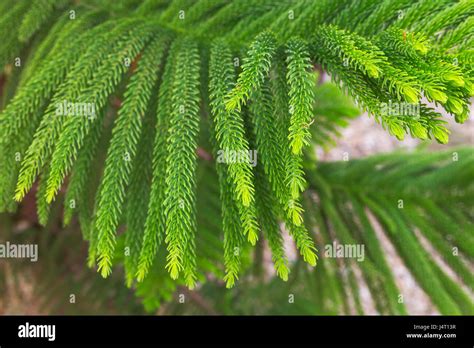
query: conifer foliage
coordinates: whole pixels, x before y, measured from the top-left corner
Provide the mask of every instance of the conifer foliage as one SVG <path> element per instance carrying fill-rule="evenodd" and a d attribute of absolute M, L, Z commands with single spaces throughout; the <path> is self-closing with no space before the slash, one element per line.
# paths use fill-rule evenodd
<path fill-rule="evenodd" d="M 21 202 L 38 181 L 36 193 L 40 223 L 47 224 L 50 207 L 58 198 L 64 200 L 64 224 L 69 224 L 76 213 L 89 246 L 89 262 L 106 278 L 117 264 L 124 261 L 127 284 L 144 288 L 164 268 L 172 279 L 193 288 L 207 270 L 222 276 L 228 288 L 234 286 L 266 240 L 278 276 L 287 281 L 291 273 L 283 242 L 285 230 L 292 238 L 303 260 L 313 267 L 318 263 L 316 240 L 330 240 L 330 230 L 344 240 L 364 239 L 371 247 L 371 263 L 364 264 L 364 274 L 388 294 L 390 312 L 403 313 L 404 309 L 394 303 L 395 286 L 381 252 L 364 209 L 370 209 L 387 231 L 425 289 L 442 312 L 462 312 L 469 301 L 459 287 L 442 281 L 443 275 L 409 232 L 412 225 L 422 230 L 461 275 L 470 275 L 463 264 L 452 258 L 425 213 L 432 212 L 443 223 L 450 225 L 452 221 L 427 199 L 419 198 L 409 203 L 424 214 L 407 216 L 387 206 L 387 198 L 333 188 L 349 179 L 354 183 L 370 176 L 377 185 L 387 185 L 376 165 L 398 165 L 398 158 L 355 163 L 346 168 L 325 165 L 315 170 L 312 146 L 325 146 L 354 112 L 345 100 L 336 113 L 329 103 L 344 100 L 334 85 L 320 84 L 324 72 L 365 111 L 398 140 L 408 136 L 448 143 L 449 131 L 440 108 L 461 124 L 467 119 L 474 88 L 473 52 L 472 47 L 474 2 L 468 0 L 370 1 L 215 0 L 29 1 L 3 0 L 0 6 L 0 67 L 7 77 L 0 116 L 0 211 L 14 211 L 16 202 Z M 417 115 L 395 114 L 382 106 L 392 103 L 420 105 Z M 472 258 L 471 236 L 457 232 L 468 258 Z M 472 174 L 472 161 L 454 169 L 456 175 Z M 445 179 L 434 174 L 419 182 L 421 188 Z M 332 282 L 335 304 L 344 297 L 340 285 Z M 223 270 L 215 253 L 216 246 L 223 249 Z M 439 283 L 422 280 L 421 274 L 431 274 Z M 323 263 L 323 272 L 337 272 L 336 267 Z M 414 163 L 405 170 L 418 173 L 421 169 Z M 465 221 L 473 217 L 466 211 L 458 212 Z M 398 172 L 387 170 L 387 178 L 395 178 Z M 472 185 L 465 190 L 472 199 Z M 451 166 L 442 169 L 448 177 Z M 347 231 L 355 229 L 361 233 L 352 235 Z M 445 286 L 444 293 L 433 289 Z"/>

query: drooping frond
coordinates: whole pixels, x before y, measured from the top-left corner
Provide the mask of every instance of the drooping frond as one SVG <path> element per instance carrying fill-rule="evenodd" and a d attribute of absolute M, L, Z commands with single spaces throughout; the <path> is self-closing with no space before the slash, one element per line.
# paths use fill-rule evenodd
<path fill-rule="evenodd" d="M 148 206 L 148 210 L 137 270 L 137 280 L 142 281 L 149 270 L 156 256 L 159 246 L 164 238 L 166 226 L 165 216 L 163 206 L 163 202 L 165 198 L 165 178 L 167 165 L 166 160 L 167 157 L 166 134 L 168 134 L 169 119 L 172 109 L 171 100 L 175 70 L 174 64 L 179 46 L 179 42 L 174 41 L 169 49 L 161 83 L 159 88 L 159 92 L 157 106 L 156 127 L 156 131 L 153 148 L 153 158 L 152 162 L 153 166 L 152 181 Z"/>
<path fill-rule="evenodd" d="M 89 40 L 100 32 L 99 27 L 89 31 L 75 40 L 69 42 L 65 41 L 78 30 L 91 24 L 95 15 L 89 15 L 80 20 L 79 19 L 58 35 L 57 41 L 48 55 L 48 59 L 38 68 L 38 72 L 23 85 L 21 89 L 2 112 L 0 117 L 2 134 L 0 147 L 0 155 L 6 168 L 10 168 L 10 176 L 4 175 L 0 181 L 0 190 L 3 207 L 9 206 L 15 189 L 15 176 L 18 175 L 19 165 L 23 159 L 25 151 L 33 139 L 33 135 L 42 115 L 43 110 L 46 106 L 55 89 L 59 86 Z M 20 194 L 17 189 L 16 196 L 17 200 L 23 197 L 31 186 L 33 182 L 27 182 L 20 185 Z M 64 48 L 64 44 L 67 52 L 62 52 L 59 47 Z M 105 27 L 110 26 L 108 22 Z"/>
<path fill-rule="evenodd" d="M 312 120 L 313 114 L 314 87 L 315 83 L 315 74 L 310 72 L 311 67 L 309 54 L 305 43 L 299 40 L 293 40 L 288 45 L 287 53 L 288 69 L 287 76 L 289 89 L 290 103 L 289 107 L 291 116 L 289 132 L 290 145 L 294 154 L 301 154 L 303 146 L 310 145 L 309 141 L 310 133 L 308 129 Z"/>
<path fill-rule="evenodd" d="M 129 41 L 120 41 L 116 48 L 116 54 L 108 65 L 103 65 L 101 69 L 97 70 L 91 81 L 89 86 L 82 93 L 79 99 L 78 103 L 90 104 L 94 105 L 94 113 L 100 114 L 107 101 L 107 97 L 112 93 L 120 81 L 124 73 L 128 70 L 130 63 L 137 55 L 143 47 L 154 31 L 146 24 L 132 29 L 130 36 Z M 54 198 L 66 175 L 70 170 L 72 164 L 76 158 L 78 151 L 81 147 L 89 131 L 92 124 L 98 119 L 95 114 L 79 117 L 71 117 L 66 120 L 64 124 L 63 129 L 57 141 L 57 145 L 52 155 L 51 164 L 51 174 L 48 181 L 47 201 L 51 202 Z"/>
<path fill-rule="evenodd" d="M 96 223 L 96 227 L 99 233 L 98 246 L 99 268 L 104 276 L 109 275 L 115 244 L 115 232 L 119 223 L 126 189 L 130 179 L 130 173 L 132 169 L 132 164 L 135 159 L 138 142 L 141 136 L 143 122 L 154 86 L 158 78 L 158 72 L 166 45 L 165 40 L 157 38 L 144 49 L 136 71 L 131 78 L 124 96 L 124 101 L 118 113 L 117 119 L 113 129 L 111 142 L 109 146 L 103 177 L 99 191 L 99 202 Z"/>
<path fill-rule="evenodd" d="M 130 175 L 130 182 L 125 201 L 126 205 L 125 217 L 127 229 L 125 236 L 125 258 L 124 262 L 127 286 L 131 286 L 135 277 L 137 270 L 142 246 L 146 221 L 147 217 L 153 167 L 152 163 L 153 157 L 153 144 L 155 136 L 156 118 L 156 100 L 152 99 L 149 103 L 145 117 L 143 126 L 143 133 L 137 147 L 137 153 L 134 166 Z M 152 96 L 158 90 L 155 87 Z"/>
<path fill-rule="evenodd" d="M 210 79 L 209 83 L 210 89 L 211 122 L 212 126 L 211 139 L 214 145 L 214 153 L 216 157 L 216 168 L 219 178 L 222 203 L 222 226 L 224 233 L 224 256 L 226 267 L 226 274 L 225 279 L 228 288 L 233 286 L 239 274 L 243 244 L 244 235 L 254 245 L 258 237 L 255 202 L 254 175 L 250 161 L 237 161 L 237 155 L 248 159 L 252 151 L 245 135 L 244 120 L 240 111 L 228 111 L 225 106 L 225 97 L 234 85 L 235 76 L 230 49 L 223 42 L 217 42 L 212 46 L 210 61 Z"/>
<path fill-rule="evenodd" d="M 250 117 L 252 121 L 252 128 L 255 134 L 255 144 L 263 162 L 263 167 L 269 181 L 272 185 L 276 200 L 279 204 L 277 210 L 285 212 L 283 217 L 292 237 L 295 241 L 298 249 L 306 261 L 312 265 L 316 264 L 316 258 L 313 242 L 306 229 L 303 223 L 303 210 L 299 201 L 293 198 L 289 188 L 285 185 L 284 181 L 285 169 L 281 160 L 285 152 L 284 148 L 287 143 L 282 144 L 279 140 L 276 124 L 272 122 L 273 106 L 271 89 L 267 81 L 264 81 L 263 87 L 255 92 L 252 104 L 250 106 Z M 298 158 L 290 157 L 289 161 L 294 160 L 298 161 Z"/>
<path fill-rule="evenodd" d="M 171 110 L 168 127 L 166 169 L 165 182 L 167 186 L 163 203 L 166 217 L 166 236 L 165 240 L 169 254 L 167 258 L 167 268 L 172 278 L 175 279 L 183 272 L 187 286 L 193 287 L 195 282 L 195 255 L 194 238 L 196 227 L 195 219 L 196 199 L 195 187 L 197 138 L 199 130 L 199 107 L 200 97 L 199 84 L 200 80 L 199 71 L 199 55 L 197 46 L 189 40 L 183 40 L 180 44 L 176 57 L 176 66 L 174 71 L 171 100 Z"/>
<path fill-rule="evenodd" d="M 59 86 L 57 91 L 53 96 L 48 106 L 45 111 L 34 138 L 26 153 L 22 163 L 15 196 L 16 200 L 21 200 L 34 183 L 36 176 L 43 166 L 43 162 L 51 156 L 53 149 L 54 143 L 59 135 L 67 116 L 69 113 L 70 104 L 74 102 L 78 97 L 81 90 L 85 89 L 97 66 L 106 56 L 110 47 L 108 43 L 112 36 L 121 34 L 126 27 L 130 28 L 130 22 L 123 26 L 121 26 L 109 33 L 94 37 L 94 42 L 66 75 L 66 81 Z M 103 29 L 111 28 L 108 26 Z"/>
<path fill-rule="evenodd" d="M 275 271 L 278 276 L 286 282 L 288 279 L 289 269 L 281 228 L 278 219 L 278 203 L 274 195 L 271 190 L 271 187 L 261 167 L 257 168 L 256 178 L 258 187 L 257 202 L 258 212 L 261 224 L 265 237 L 268 241 L 269 247 L 272 254 L 272 260 L 274 264 Z"/>
<path fill-rule="evenodd" d="M 225 155 L 229 153 L 248 154 L 250 150 L 248 142 L 245 136 L 244 121 L 239 111 L 234 110 L 228 111 L 225 107 L 225 97 L 234 85 L 234 71 L 230 51 L 224 44 L 216 44 L 211 52 L 210 73 L 210 92 L 209 96 L 211 100 L 212 116 L 214 118 L 216 138 L 218 142 L 221 156 L 216 160 L 220 161 L 225 160 Z M 248 206 L 254 203 L 253 175 L 250 163 L 231 162 L 227 164 L 227 168 L 236 188 L 238 198 L 244 206 Z"/>

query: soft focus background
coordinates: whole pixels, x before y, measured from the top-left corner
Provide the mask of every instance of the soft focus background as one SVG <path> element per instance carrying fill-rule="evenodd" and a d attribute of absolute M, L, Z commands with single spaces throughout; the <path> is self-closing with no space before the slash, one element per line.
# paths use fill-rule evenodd
<path fill-rule="evenodd" d="M 319 151 L 319 159 L 328 161 L 341 160 L 345 153 L 349 153 L 349 158 L 365 157 L 377 153 L 386 153 L 401 149 L 412 150 L 419 146 L 425 146 L 434 151 L 444 148 L 462 145 L 474 146 L 474 122 L 472 108 L 470 118 L 462 125 L 455 122 L 447 116 L 451 132 L 449 144 L 443 145 L 433 142 L 424 143 L 417 139 L 409 138 L 400 141 L 393 137 L 389 137 L 382 128 L 366 115 L 362 115 L 353 121 L 347 128 L 342 131 L 342 136 L 337 142 L 337 146 L 327 152 Z M 408 270 L 391 245 L 382 233 L 378 233 L 393 271 L 399 288 L 406 294 L 406 305 L 411 314 L 438 314 L 437 310 L 432 304 L 429 298 L 418 286 Z M 450 275 L 454 276 L 447 266 L 442 268 Z M 360 294 L 368 296 L 368 289 Z M 367 308 L 368 312 L 376 310 Z M 441 264 L 444 264 L 438 259 Z"/>

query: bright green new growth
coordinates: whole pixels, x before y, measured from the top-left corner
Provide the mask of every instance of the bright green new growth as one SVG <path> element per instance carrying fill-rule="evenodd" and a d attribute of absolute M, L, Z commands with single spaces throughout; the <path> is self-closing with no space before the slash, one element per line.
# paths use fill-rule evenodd
<path fill-rule="evenodd" d="M 166 169 L 165 183 L 167 187 L 163 204 L 166 217 L 166 241 L 168 251 L 166 267 L 173 279 L 177 279 L 180 273 L 184 272 L 185 282 L 189 287 L 193 287 L 195 282 L 195 253 L 194 236 L 196 232 L 195 212 L 196 206 L 195 179 L 197 164 L 197 139 L 199 131 L 200 76 L 199 72 L 200 63 L 197 45 L 190 40 L 183 40 L 177 49 L 173 81 L 171 89 L 171 107 L 168 126 Z"/>
<path fill-rule="evenodd" d="M 156 115 L 156 133 L 154 141 L 153 154 L 153 172 L 149 203 L 143 238 L 136 275 L 138 281 L 142 281 L 148 272 L 155 258 L 159 245 L 161 244 L 165 234 L 166 224 L 163 206 L 163 202 L 166 188 L 165 183 L 167 149 L 166 144 L 166 135 L 168 132 L 168 125 L 171 112 L 171 101 L 174 72 L 174 63 L 177 51 L 179 47 L 179 42 L 175 41 L 171 46 L 169 50 L 159 91 Z"/>
<path fill-rule="evenodd" d="M 234 85 L 235 74 L 232 62 L 231 52 L 225 44 L 221 43 L 217 43 L 212 47 L 210 61 L 210 79 L 209 83 L 210 87 L 209 96 L 214 128 L 214 132 L 218 147 L 216 153 L 218 165 L 225 166 L 235 191 L 236 195 L 237 204 L 243 206 L 239 209 L 245 214 L 251 213 L 253 208 L 248 207 L 255 204 L 252 166 L 249 162 L 232 161 L 232 159 L 226 158 L 229 154 L 249 154 L 250 148 L 245 134 L 244 123 L 241 112 L 234 110 L 228 111 L 225 106 L 225 98 Z M 252 228 L 248 228 L 243 231 L 252 245 L 256 243 L 258 237 L 256 229 Z M 245 217 L 243 223 L 248 219 L 254 219 L 251 217 Z"/>
<path fill-rule="evenodd" d="M 457 205 L 461 211 L 444 213 L 441 200 L 431 205 L 423 198 L 409 202 L 416 214 L 382 208 L 393 199 L 393 191 L 376 200 L 367 188 L 396 184 L 396 174 L 409 183 L 413 179 L 402 170 L 389 172 L 372 165 L 372 161 L 314 167 L 313 145 L 328 147 L 348 120 L 357 113 L 340 90 L 347 93 L 392 135 L 402 140 L 406 135 L 448 143 L 449 129 L 438 108 L 442 108 L 460 124 L 467 119 L 474 88 L 474 61 L 472 50 L 473 2 L 444 0 L 322 1 L 224 0 L 147 0 L 134 7 L 134 1 L 5 1 L 0 4 L 0 64 L 7 78 L 0 114 L 0 211 L 13 211 L 31 189 L 36 189 L 39 223 L 46 224 L 55 199 L 64 195 L 64 225 L 73 224 L 77 214 L 85 239 L 89 241 L 89 264 L 106 276 L 123 260 L 127 286 L 135 285 L 146 296 L 160 291 L 156 286 L 197 285 L 210 273 L 224 280 L 228 288 L 246 279 L 250 262 L 260 263 L 259 254 L 268 246 L 277 276 L 288 281 L 296 272 L 286 254 L 285 232 L 291 236 L 302 259 L 314 267 L 318 259 L 316 250 L 336 237 L 351 243 L 363 240 L 371 247 L 371 262 L 360 266 L 373 294 L 384 293 L 386 298 L 375 296 L 380 309 L 386 301 L 391 313 L 405 313 L 394 299 L 398 291 L 384 258 L 366 209 L 376 216 L 418 278 L 427 271 L 444 290 L 438 292 L 424 280 L 418 280 L 442 312 L 467 312 L 464 292 L 448 281 L 410 232 L 416 225 L 458 273 L 467 276 L 466 266 L 450 256 L 438 227 L 429 222 L 430 213 L 441 227 L 452 228 L 454 213 L 467 229 L 472 217 L 466 210 L 470 195 Z M 328 280 L 333 306 L 347 307 L 344 284 L 337 284 L 338 265 L 319 257 L 320 281 Z M 462 166 L 446 166 L 442 175 L 424 176 L 417 184 L 432 191 L 437 181 L 453 175 L 462 183 L 472 172 L 472 160 Z M 65 102 L 94 105 L 94 116 L 57 116 L 57 106 Z M 419 105 L 419 114 L 390 113 L 385 106 L 392 102 Z M 457 226 L 452 232 L 464 254 L 472 255 L 472 240 Z M 414 163 L 405 170 L 430 170 L 438 158 L 429 158 L 424 166 Z M 370 180 L 351 191 L 344 190 L 345 180 Z M 321 83 L 326 72 L 335 84 Z M 455 189 L 445 193 L 454 201 Z M 353 277 L 349 287 L 357 294 Z M 389 159 L 380 163 L 391 168 Z M 22 58 L 18 68 L 15 58 Z M 167 272 L 172 279 L 163 280 Z"/>
<path fill-rule="evenodd" d="M 216 44 L 213 48 L 211 53 L 210 72 L 210 91 L 209 96 L 211 100 L 212 115 L 215 120 L 215 133 L 220 149 L 224 151 L 231 151 L 248 153 L 249 149 L 249 144 L 245 137 L 244 122 L 239 111 L 227 111 L 225 107 L 225 98 L 227 94 L 232 88 L 234 84 L 234 74 L 231 53 L 229 49 L 223 44 Z M 253 174 L 250 163 L 228 163 L 228 169 L 236 187 L 237 195 L 244 206 L 248 206 L 254 202 Z"/>
<path fill-rule="evenodd" d="M 62 109 L 65 102 L 76 100 L 79 95 L 79 91 L 86 86 L 98 64 L 106 55 L 111 46 L 108 42 L 113 35 L 117 35 L 123 32 L 124 28 L 131 26 L 128 22 L 109 33 L 103 34 L 97 37 L 93 45 L 90 46 L 85 53 L 74 65 L 71 70 L 66 76 L 67 80 L 61 84 L 45 111 L 45 113 L 37 130 L 36 135 L 28 149 L 23 160 L 16 191 L 16 200 L 21 200 L 29 189 L 31 188 L 44 161 L 51 155 L 55 140 L 58 136 L 66 118 L 64 114 L 58 114 L 58 106 Z M 90 38 L 99 33 L 95 31 L 90 34 Z M 108 25 L 100 29 L 112 29 Z"/>
<path fill-rule="evenodd" d="M 100 122 L 101 111 L 106 104 L 108 95 L 112 93 L 117 85 L 121 82 L 121 78 L 137 55 L 144 46 L 146 41 L 153 33 L 149 26 L 143 25 L 133 29 L 128 42 L 126 37 L 114 49 L 112 65 L 102 65 L 93 77 L 90 84 L 78 99 L 78 103 L 94 105 L 94 111 L 89 114 L 73 117 L 69 117 L 64 123 L 62 131 L 57 141 L 57 145 L 52 155 L 51 164 L 51 174 L 48 180 L 47 198 L 48 202 L 52 202 L 76 158 L 79 150 L 82 146 L 85 138 L 94 122 Z"/>
<path fill-rule="evenodd" d="M 219 184 L 222 215 L 222 222 L 225 274 L 224 278 L 227 288 L 233 287 L 238 278 L 241 265 L 241 257 L 246 233 L 252 241 L 258 237 L 253 199 L 253 173 L 249 164 L 245 163 L 220 163 L 216 161 L 216 168 Z M 210 78 L 209 85 L 210 89 L 209 94 L 211 110 L 210 125 L 211 142 L 214 156 L 218 156 L 227 142 L 247 152 L 249 147 L 247 140 L 244 136 L 244 130 L 240 113 L 226 111 L 224 103 L 224 98 L 232 86 L 235 78 L 235 72 L 229 62 L 231 58 L 230 48 L 222 42 L 215 42 L 210 53 L 209 70 Z M 243 181 L 252 191 L 252 202 L 248 201 L 247 208 L 243 204 L 242 199 L 234 188 L 239 181 Z M 235 173 L 244 176 L 232 178 L 228 173 L 233 166 Z M 233 128 L 224 128 L 224 121 L 232 122 Z M 244 228 L 246 221 L 251 221 L 250 228 Z M 232 136 L 229 131 L 234 129 L 237 136 Z M 216 135 L 220 131 L 220 142 Z M 234 169 L 243 169 L 240 173 Z"/>
<path fill-rule="evenodd" d="M 26 140 L 35 142 L 34 146 L 30 146 L 26 155 L 22 156 L 22 168 L 14 196 L 17 201 L 21 200 L 33 184 L 40 167 L 49 153 L 42 154 L 43 148 L 42 141 L 51 142 L 49 132 L 53 132 L 56 128 L 47 126 L 43 130 L 41 125 L 36 137 L 33 138 L 33 133 L 47 101 L 52 95 L 54 90 L 59 86 L 78 58 L 85 44 L 104 27 L 101 26 L 89 31 L 89 33 L 71 42 L 67 42 L 68 35 L 72 35 L 79 30 L 91 24 L 92 16 L 88 16 L 72 24 L 57 37 L 55 44 L 48 55 L 46 61 L 38 67 L 38 71 L 33 77 L 23 84 L 22 92 L 15 95 L 15 96 L 2 113 L 2 128 L 5 132 L 5 138 L 1 138 L 5 143 L 1 153 L 4 165 L 12 167 L 12 173 L 17 174 L 13 157 L 6 154 L 14 149 L 15 144 L 8 144 L 8 137 L 16 138 L 19 144 Z M 46 117 L 41 120 L 42 124 L 51 122 L 50 117 Z M 3 197 L 11 195 L 12 188 L 7 192 L 3 192 Z M 6 181 L 0 190 L 5 190 L 9 184 Z M 30 152 L 40 152 L 33 156 L 30 163 Z M 45 110 L 51 112 L 57 108 L 52 104 L 51 110 Z M 67 47 L 66 53 L 61 51 L 61 47 Z M 23 153 L 29 144 L 27 144 L 20 153 Z M 111 24 L 105 24 L 106 29 Z M 64 93 L 62 90 L 55 93 Z M 39 135 L 43 132 L 48 134 Z M 58 119 L 53 122 L 60 122 Z"/>
<path fill-rule="evenodd" d="M 289 104 L 291 118 L 289 130 L 289 136 L 291 149 L 294 154 L 301 155 L 303 146 L 310 145 L 310 134 L 308 129 L 312 120 L 313 116 L 314 86 L 316 82 L 314 73 L 310 73 L 311 67 L 309 53 L 305 43 L 297 39 L 295 39 L 288 43 L 287 54 L 288 69 L 287 76 L 290 97 Z"/>
<path fill-rule="evenodd" d="M 112 138 L 108 150 L 103 177 L 100 188 L 98 208 L 96 220 L 96 228 L 99 233 L 97 245 L 99 261 L 99 269 L 104 277 L 109 275 L 115 246 L 115 232 L 118 226 L 125 194 L 125 190 L 128 184 L 133 161 L 136 155 L 137 145 L 142 133 L 142 124 L 152 92 L 158 78 L 158 72 L 165 48 L 165 43 L 163 39 L 157 38 L 146 47 L 138 63 L 138 67 L 135 73 L 131 78 L 124 96 L 124 102 L 118 113 L 112 133 Z"/>

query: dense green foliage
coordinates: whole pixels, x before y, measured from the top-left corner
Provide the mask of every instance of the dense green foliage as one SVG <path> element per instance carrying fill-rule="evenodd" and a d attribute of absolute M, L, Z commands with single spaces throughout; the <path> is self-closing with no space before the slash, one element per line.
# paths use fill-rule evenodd
<path fill-rule="evenodd" d="M 356 280 L 353 274 L 337 277 L 341 266 L 317 256 L 323 246 L 335 239 L 345 243 L 365 242 L 371 257 L 359 265 L 381 313 L 406 313 L 404 306 L 397 301 L 398 291 L 368 214 L 378 221 L 415 277 L 442 313 L 473 313 L 472 298 L 439 268 L 414 233 L 415 229 L 428 240 L 471 290 L 474 282 L 468 267 L 474 256 L 472 216 L 474 160 L 470 150 L 460 149 L 454 162 L 452 153 L 381 156 L 354 162 L 315 165 L 314 145 L 329 146 L 339 127 L 358 113 L 342 93 L 350 95 L 360 108 L 374 117 L 392 135 L 402 140 L 406 135 L 448 143 L 449 130 L 440 109 L 460 123 L 467 119 L 474 87 L 473 30 L 474 2 L 467 0 L 335 0 L 145 0 L 101 1 L 3 0 L 0 6 L 0 64 L 7 78 L 0 116 L 0 211 L 13 211 L 35 185 L 39 221 L 46 225 L 54 200 L 63 198 L 65 226 L 77 213 L 85 241 L 89 242 L 89 264 L 107 278 L 116 264 L 124 263 L 127 284 L 136 286 L 150 308 L 178 284 L 192 288 L 212 273 L 224 279 L 229 288 L 254 265 L 258 270 L 265 240 L 270 248 L 277 276 L 291 282 L 292 274 L 308 273 L 308 282 L 327 282 L 328 289 L 319 288 L 319 312 L 348 312 L 347 289 L 358 304 Z M 298 262 L 294 273 L 282 242 L 287 231 L 304 261 L 315 268 L 314 275 Z M 84 115 L 58 113 L 58 106 L 70 103 L 93 107 Z M 419 105 L 417 114 L 394 113 L 383 106 L 392 103 Z M 258 154 L 256 166 L 231 156 L 220 160 L 222 151 L 239 155 Z M 325 71 L 336 84 L 321 82 Z M 458 248 L 463 257 L 453 256 L 452 248 Z M 405 208 L 396 207 L 401 199 Z"/>

